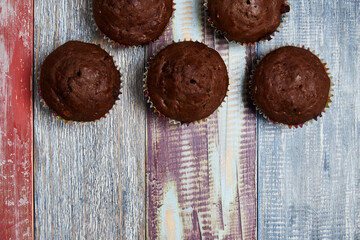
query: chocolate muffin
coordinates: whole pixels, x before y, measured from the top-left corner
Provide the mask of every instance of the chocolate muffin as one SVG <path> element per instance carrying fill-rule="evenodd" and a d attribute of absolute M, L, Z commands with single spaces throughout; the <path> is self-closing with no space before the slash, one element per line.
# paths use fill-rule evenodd
<path fill-rule="evenodd" d="M 147 89 L 148 95 L 156 110 L 167 117 L 184 123 L 188 123 L 206 118 L 214 112 L 221 104 L 224 100 L 228 89 L 229 80 L 225 63 L 217 51 L 197 42 L 185 41 L 186 42 L 173 43 L 158 53 L 151 63 L 148 70 L 147 77 Z"/>
<path fill-rule="evenodd" d="M 272 121 L 289 125 L 300 125 L 312 119 L 316 119 L 322 112 L 325 108 L 329 100 L 330 88 L 331 81 L 323 63 L 314 54 L 307 50 L 302 48 L 288 46 L 277 49 L 265 56 L 259 64 L 254 74 L 251 87 L 254 100 L 259 109 Z"/>
<path fill-rule="evenodd" d="M 108 37 L 114 41 L 124 45 L 133 46 L 145 44 L 157 39 L 164 31 L 172 15 L 173 9 L 173 0 L 135 0 L 131 1 L 127 0 L 93 0 L 93 12 L 95 21 L 101 31 Z"/>
<path fill-rule="evenodd" d="M 120 90 L 120 74 L 114 64 L 112 57 L 105 51 L 96 45 L 75 41 L 70 41 L 54 50 L 45 60 L 43 64 L 40 76 L 40 88 L 42 97 L 46 104 L 65 120 L 84 121 L 84 122 L 97 120 L 104 116 L 111 109 L 118 97 Z"/>
<path fill-rule="evenodd" d="M 207 3 L 210 19 L 214 25 L 229 41 L 233 41 L 241 43 L 251 43 L 258 42 L 262 40 L 270 40 L 272 35 L 280 25 L 283 14 L 290 11 L 290 7 L 286 4 L 284 0 L 207 0 Z"/>

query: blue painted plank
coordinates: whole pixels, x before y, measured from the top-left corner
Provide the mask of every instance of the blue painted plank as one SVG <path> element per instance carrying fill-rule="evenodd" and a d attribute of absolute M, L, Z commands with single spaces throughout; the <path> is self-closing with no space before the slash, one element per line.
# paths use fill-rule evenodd
<path fill-rule="evenodd" d="M 328 1 L 308 0 L 310 1 L 291 1 L 291 11 L 284 27 L 271 42 L 259 45 L 259 55 L 263 55 L 273 48 L 287 43 L 304 45 L 314 50 L 327 62 L 335 84 L 333 102 L 325 115 L 317 122 L 312 123 L 300 129 L 287 129 L 268 122 L 259 115 L 258 137 L 259 189 L 258 234 L 260 239 L 360 239 L 360 149 L 359 145 L 360 125 L 360 2 L 355 0 L 333 1 Z"/>
<path fill-rule="evenodd" d="M 56 47 L 69 40 L 79 40 L 99 44 L 113 55 L 121 70 L 125 82 L 120 99 L 107 118 L 93 123 L 69 125 L 55 119 L 49 111 L 42 106 L 39 96 L 34 95 L 34 147 L 35 205 L 35 239 L 145 239 L 145 233 L 145 134 L 145 104 L 142 87 L 142 79 L 144 64 L 144 48 L 135 49 L 131 48 L 124 49 L 112 46 L 101 38 L 92 22 L 92 12 L 90 8 L 91 1 L 83 0 L 68 1 L 46 0 L 35 0 L 35 60 L 34 79 L 40 70 L 40 66 L 45 57 Z M 34 83 L 34 92 L 37 93 L 37 87 Z"/>

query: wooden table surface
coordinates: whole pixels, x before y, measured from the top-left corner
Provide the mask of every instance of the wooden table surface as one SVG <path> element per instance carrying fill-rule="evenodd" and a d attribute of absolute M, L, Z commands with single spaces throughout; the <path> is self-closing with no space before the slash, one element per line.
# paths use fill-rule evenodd
<path fill-rule="evenodd" d="M 228 43 L 221 37 L 215 36 L 200 0 L 176 0 L 174 19 L 162 37 L 151 45 L 135 48 L 125 48 L 114 46 L 101 37 L 92 20 L 91 0 L 0 0 L 0 239 L 229 239 L 360 239 L 360 0 L 325 1 L 321 0 L 290 0 L 291 10 L 284 25 L 271 41 L 248 47 Z M 171 42 L 185 39 L 200 41 L 219 51 L 228 67 L 230 79 L 229 95 L 222 107 L 205 122 L 189 126 L 173 125 L 158 117 L 150 110 L 143 93 L 143 75 L 148 58 Z M 92 123 L 79 123 L 67 124 L 58 120 L 41 104 L 36 81 L 42 60 L 55 48 L 70 40 L 79 40 L 98 44 L 113 55 L 123 74 L 124 83 L 120 99 L 106 119 Z M 249 75 L 257 60 L 273 48 L 295 44 L 303 45 L 315 51 L 327 64 L 333 77 L 334 88 L 332 102 L 323 117 L 301 128 L 291 129 L 272 124 L 256 113 L 247 100 L 246 90 Z"/>

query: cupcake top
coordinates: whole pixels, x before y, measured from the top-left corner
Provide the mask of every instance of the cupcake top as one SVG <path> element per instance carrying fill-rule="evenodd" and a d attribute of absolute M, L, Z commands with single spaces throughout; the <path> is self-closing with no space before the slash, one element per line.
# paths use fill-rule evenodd
<path fill-rule="evenodd" d="M 54 50 L 44 61 L 39 79 L 40 83 L 41 94 L 46 104 L 65 120 L 84 121 L 93 121 L 101 118 L 111 109 L 118 97 L 120 89 L 120 74 L 114 64 L 112 57 L 105 51 L 96 45 L 75 41 L 70 41 Z"/>
<path fill-rule="evenodd" d="M 330 79 L 324 65 L 319 58 L 309 51 L 302 48 L 288 46 L 277 49 L 265 56 L 259 64 L 254 74 L 251 88 L 254 100 L 259 109 L 269 118 L 273 121 L 290 125 L 300 125 L 312 119 L 316 119 L 326 107 L 329 99 L 330 83 Z"/>
<path fill-rule="evenodd" d="M 186 41 L 187 42 L 174 43 L 164 49 L 158 53 L 149 66 L 147 77 L 147 89 L 150 100 L 159 112 L 169 118 L 182 122 L 191 122 L 204 119 L 213 113 L 222 103 L 227 93 L 229 81 L 226 66 L 218 52 L 201 43 L 196 42 Z"/>
<path fill-rule="evenodd" d="M 212 0 L 208 0 L 208 7 L 210 19 L 218 30 L 223 33 L 228 40 L 243 43 L 251 43 L 258 42 L 265 39 L 270 40 L 272 33 L 274 33 L 281 23 L 281 15 L 286 12 L 290 11 L 290 7 L 286 4 L 284 0 Z"/>
<path fill-rule="evenodd" d="M 172 15 L 173 9 L 173 0 L 107 0 L 93 0 L 93 12 L 95 21 L 101 31 L 108 37 L 114 41 L 124 45 L 133 46 L 145 44 L 157 39 L 164 31 Z"/>

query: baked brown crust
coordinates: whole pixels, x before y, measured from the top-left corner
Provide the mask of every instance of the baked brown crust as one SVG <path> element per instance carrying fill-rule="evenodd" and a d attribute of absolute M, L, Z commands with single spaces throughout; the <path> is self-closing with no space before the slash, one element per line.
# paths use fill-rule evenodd
<path fill-rule="evenodd" d="M 299 125 L 305 122 L 318 117 L 325 108 L 329 98 L 330 84 L 331 81 L 322 62 L 311 52 L 302 48 L 288 46 L 277 49 L 265 56 L 258 66 L 254 75 L 252 85 L 252 95 L 255 102 L 262 112 L 273 121 L 290 125 Z"/>
<path fill-rule="evenodd" d="M 101 31 L 108 37 L 118 43 L 130 46 L 142 45 L 150 42 L 158 38 L 164 31 L 172 15 L 173 9 L 173 0 L 134 0 L 130 1 L 126 0 L 93 0 L 93 12 L 95 21 Z"/>
<path fill-rule="evenodd" d="M 201 43 L 188 41 L 186 42 L 174 43 L 164 49 L 158 53 L 151 63 L 148 71 L 147 80 L 147 87 L 149 96 L 151 101 L 159 112 L 169 118 L 183 122 L 191 122 L 203 119 L 210 115 L 221 105 L 227 93 L 229 82 L 226 66 L 218 52 Z"/>
<path fill-rule="evenodd" d="M 120 89 L 120 74 L 115 65 L 111 56 L 105 51 L 96 45 L 92 44 L 75 41 L 70 41 L 54 50 L 45 60 L 43 64 L 40 76 L 40 86 L 42 97 L 48 106 L 52 109 L 65 120 L 84 121 L 93 121 L 101 118 L 111 109 L 118 97 Z"/>
<path fill-rule="evenodd" d="M 290 11 L 290 7 L 285 4 L 284 0 L 208 0 L 208 5 L 209 15 L 211 20 L 218 30 L 225 34 L 225 37 L 230 41 L 235 41 L 241 43 L 251 43 L 258 42 L 265 39 L 270 40 L 272 35 L 280 25 L 281 21 L 281 16 L 282 14 Z"/>

